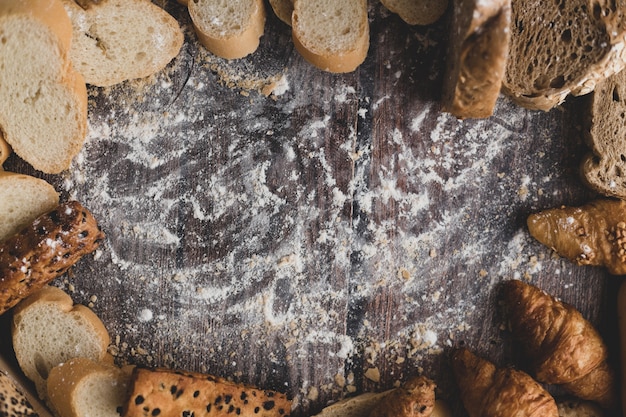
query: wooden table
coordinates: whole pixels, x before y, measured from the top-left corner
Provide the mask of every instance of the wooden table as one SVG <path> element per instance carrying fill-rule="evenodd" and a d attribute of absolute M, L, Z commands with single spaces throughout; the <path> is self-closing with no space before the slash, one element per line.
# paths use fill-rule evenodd
<path fill-rule="evenodd" d="M 69 291 L 76 302 L 91 305 L 110 331 L 113 352 L 120 363 L 181 368 L 226 376 L 238 381 L 291 393 L 296 400 L 295 417 L 312 415 L 329 403 L 356 392 L 384 390 L 412 376 L 423 373 L 438 382 L 438 396 L 451 404 L 456 416 L 464 416 L 447 357 L 451 348 L 462 344 L 500 365 L 524 366 L 505 325 L 497 294 L 500 281 L 523 278 L 574 305 L 600 329 L 616 354 L 615 292 L 620 281 L 599 268 L 575 267 L 529 237 L 524 222 L 529 213 L 563 204 L 580 204 L 595 197 L 580 181 L 576 167 L 586 151 L 582 138 L 582 100 L 572 100 L 548 113 L 524 110 L 502 96 L 490 119 L 461 121 L 441 112 L 439 98 L 445 55 L 446 19 L 431 27 L 410 27 L 375 2 L 370 2 L 371 44 L 366 62 L 353 74 L 327 74 L 307 64 L 292 47 L 290 29 L 270 13 L 259 51 L 244 60 L 229 62 L 214 57 L 198 44 L 185 8 L 170 0 L 165 5 L 185 29 L 186 41 L 180 54 L 167 69 L 153 77 L 104 89 L 90 88 L 89 116 L 90 132 L 86 146 L 69 171 L 59 176 L 42 176 L 13 155 L 4 168 L 48 178 L 66 198 L 77 199 L 93 211 L 107 235 L 106 244 L 54 283 Z"/>

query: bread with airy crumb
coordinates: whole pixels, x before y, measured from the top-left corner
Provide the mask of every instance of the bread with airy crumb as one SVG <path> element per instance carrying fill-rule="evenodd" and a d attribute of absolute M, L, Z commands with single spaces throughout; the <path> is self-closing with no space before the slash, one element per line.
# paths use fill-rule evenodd
<path fill-rule="evenodd" d="M 213 0 L 188 0 L 188 6 L 189 12 L 197 35 L 200 41 L 209 51 L 217 56 L 228 59 L 237 59 L 242 58 L 254 52 L 258 48 L 261 37 L 264 33 L 266 14 L 263 0 L 233 0 L 229 1 Z"/>
<path fill-rule="evenodd" d="M 624 66 L 626 61 L 626 3 L 603 0 L 562 0 L 554 1 L 532 0 L 512 0 L 512 7 L 510 55 L 503 84 L 503 91 L 519 104 L 530 109 L 548 110 L 563 102 L 568 95 L 581 95 L 591 92 L 599 81 L 619 72 Z"/>
<path fill-rule="evenodd" d="M 446 71 L 444 78 L 442 97 L 443 109 L 460 119 L 471 118 L 484 118 L 492 115 L 500 91 L 509 53 L 511 6 L 510 0 L 452 0 L 453 11 L 451 21 L 450 40 L 448 45 Z"/>
<path fill-rule="evenodd" d="M 23 174 L 19 174 L 6 171 L 0 171 L 0 241 L 3 241 L 14 235 L 34 221 L 38 217 L 54 209 L 59 204 L 59 195 L 52 185 L 42 179 Z"/>
<path fill-rule="evenodd" d="M 294 5 L 293 6 L 294 0 L 268 0 L 274 12 L 280 20 L 287 24 L 291 27 L 291 22 Z"/>
<path fill-rule="evenodd" d="M 18 363 L 27 378 L 33 381 L 40 397 L 47 401 L 47 381 L 50 371 L 56 366 L 77 357 L 87 358 L 97 362 L 105 360 L 110 337 L 104 325 L 92 310 L 82 305 L 74 305 L 71 297 L 59 288 L 46 286 L 25 299 L 15 307 L 12 323 L 12 334 L 13 346 Z"/>
<path fill-rule="evenodd" d="M 120 368 L 114 365 L 97 362 L 79 356 L 52 368 L 47 379 L 47 390 L 50 404 L 59 417 L 119 417 L 123 406 L 127 398 L 127 392 L 132 370 L 131 368 Z"/>
<path fill-rule="evenodd" d="M 14 152 L 37 169 L 47 173 L 58 173 L 68 168 L 73 158 L 81 149 L 86 136 L 87 126 L 87 92 L 83 77 L 71 67 L 69 56 L 72 33 L 71 23 L 60 0 L 3 0 L 0 4 L 0 39 L 2 46 L 0 57 L 0 127 L 5 139 L 11 146 Z"/>
<path fill-rule="evenodd" d="M 369 26 L 366 0 L 294 0 L 294 10 L 292 16 L 292 32 L 294 44 L 299 53 L 310 63 L 323 70 L 336 73 L 342 73 L 354 71 L 366 58 L 369 47 Z"/>
<path fill-rule="evenodd" d="M 446 11 L 448 4 L 448 0 L 381 0 L 381 3 L 390 11 L 396 14 L 407 23 L 411 25 L 428 25 L 437 21 Z"/>
<path fill-rule="evenodd" d="M 179 52 L 183 43 L 183 35 L 177 21 L 164 10 L 148 0 L 109 0 L 96 2 L 92 0 L 80 2 L 83 7 L 73 0 L 64 0 L 64 4 L 73 25 L 73 38 L 70 51 L 70 55 L 73 65 L 84 77 L 87 84 L 98 86 L 110 86 L 128 80 L 146 77 L 163 69 Z"/>

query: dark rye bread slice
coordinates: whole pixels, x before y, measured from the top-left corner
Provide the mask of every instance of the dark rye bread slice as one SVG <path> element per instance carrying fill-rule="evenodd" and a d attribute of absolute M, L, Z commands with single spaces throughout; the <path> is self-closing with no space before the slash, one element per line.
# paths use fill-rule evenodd
<path fill-rule="evenodd" d="M 511 0 L 454 0 L 451 24 L 451 35 L 447 56 L 447 63 L 443 91 L 443 109 L 459 118 L 482 118 L 491 116 L 499 95 L 508 57 L 510 32 Z"/>
<path fill-rule="evenodd" d="M 595 90 L 590 96 L 587 125 L 585 129 L 585 139 L 592 151 L 584 157 L 581 165 L 582 177 L 588 186 L 601 194 L 626 200 L 626 71 L 621 71 L 598 84 Z"/>
<path fill-rule="evenodd" d="M 581 95 L 591 92 L 599 81 L 619 71 L 624 67 L 626 58 L 626 23 L 625 19 L 626 3 L 622 0 L 615 1 L 603 0 L 513 0 L 510 54 L 502 91 L 511 96 L 518 104 L 531 109 L 548 110 L 563 102 L 568 95 Z"/>
<path fill-rule="evenodd" d="M 39 217 L 17 234 L 0 243 L 0 315 L 28 296 L 41 288 L 46 284 L 64 273 L 84 255 L 93 251 L 98 247 L 104 236 L 92 214 L 79 203 L 74 200 L 60 205 L 53 210 Z"/>
<path fill-rule="evenodd" d="M 130 395 L 122 413 L 122 417 L 155 417 L 159 416 L 214 417 L 240 416 L 247 417 L 288 417 L 291 410 L 291 401 L 283 394 L 274 391 L 264 390 L 231 382 L 215 376 L 197 373 L 174 371 L 160 368 L 153 370 L 135 367 L 131 379 Z"/>

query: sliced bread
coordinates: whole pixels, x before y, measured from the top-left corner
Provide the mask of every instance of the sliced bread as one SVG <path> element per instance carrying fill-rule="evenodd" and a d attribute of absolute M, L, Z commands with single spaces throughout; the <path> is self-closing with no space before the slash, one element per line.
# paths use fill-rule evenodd
<path fill-rule="evenodd" d="M 5 0 L 0 3 L 0 126 L 5 139 L 11 146 L 14 152 L 37 169 L 49 173 L 58 173 L 68 168 L 74 156 L 80 151 L 85 139 L 87 127 L 87 94 L 84 78 L 70 66 L 69 51 L 72 33 L 71 23 L 60 0 Z"/>
<path fill-rule="evenodd" d="M 482 118 L 491 116 L 500 92 L 508 57 L 510 33 L 511 5 L 509 0 L 453 0 L 453 10 L 451 28 L 442 98 L 444 110 L 460 118 Z"/>
<path fill-rule="evenodd" d="M 51 369 L 47 382 L 47 389 L 49 401 L 59 417 L 119 417 L 123 406 L 127 399 L 127 391 L 130 380 L 132 369 L 128 368 L 120 368 L 113 365 L 96 362 L 86 358 L 78 357 L 56 366 Z"/>
<path fill-rule="evenodd" d="M 369 26 L 366 0 L 294 0 L 294 10 L 292 16 L 292 32 L 295 49 L 310 63 L 323 70 L 336 73 L 342 73 L 354 71 L 366 58 L 369 47 Z"/>
<path fill-rule="evenodd" d="M 583 160 L 581 164 L 582 176 L 588 186 L 603 195 L 626 199 L 626 71 L 622 71 L 600 82 L 590 97 L 588 113 L 588 125 L 585 129 L 586 139 L 591 151 Z"/>
<path fill-rule="evenodd" d="M 381 0 L 381 3 L 390 11 L 395 13 L 407 23 L 411 25 L 427 25 L 436 22 L 446 11 L 448 4 L 448 0 Z"/>
<path fill-rule="evenodd" d="M 54 187 L 44 180 L 24 174 L 13 173 L 6 171 L 0 171 L 0 242 L 14 235 L 30 224 L 38 217 L 58 206 L 59 196 Z"/>
<path fill-rule="evenodd" d="M 268 0 L 274 12 L 280 20 L 287 24 L 291 26 L 291 22 L 294 6 L 293 4 L 294 0 Z"/>
<path fill-rule="evenodd" d="M 626 3 L 605 1 L 590 2 L 586 0 L 553 1 L 531 0 L 512 0 L 512 15 L 510 56 L 515 58 L 508 61 L 503 87 L 503 91 L 521 105 L 531 109 L 548 110 L 564 101 L 569 94 L 580 95 L 591 92 L 599 81 L 619 71 L 624 67 L 626 58 Z"/>
<path fill-rule="evenodd" d="M 260 42 L 260 38 L 264 32 L 266 14 L 263 0 L 188 0 L 188 6 L 189 12 L 196 32 L 201 43 L 212 53 L 220 57 L 228 59 L 235 59 L 242 58 L 256 51 Z"/>
<path fill-rule="evenodd" d="M 111 0 L 96 2 L 91 0 L 82 7 L 73 0 L 64 0 L 64 5 L 70 17 L 73 28 L 73 38 L 70 51 L 70 55 L 73 65 L 84 77 L 87 84 L 98 86 L 110 86 L 127 80 L 146 77 L 163 69 L 179 52 L 183 43 L 183 34 L 176 20 L 164 10 L 148 0 Z"/>
<path fill-rule="evenodd" d="M 9 156 L 11 152 L 11 148 L 10 147 L 4 138 L 0 129 L 0 170 L 4 170 L 2 166 Z"/>
<path fill-rule="evenodd" d="M 74 305 L 72 298 L 59 288 L 46 286 L 19 303 L 15 308 L 12 324 L 12 334 L 13 346 L 18 363 L 27 378 L 33 381 L 40 397 L 44 400 L 48 399 L 46 381 L 52 368 L 77 357 L 84 357 L 98 362 L 105 360 L 110 339 L 105 326 L 92 310 L 82 305 Z"/>

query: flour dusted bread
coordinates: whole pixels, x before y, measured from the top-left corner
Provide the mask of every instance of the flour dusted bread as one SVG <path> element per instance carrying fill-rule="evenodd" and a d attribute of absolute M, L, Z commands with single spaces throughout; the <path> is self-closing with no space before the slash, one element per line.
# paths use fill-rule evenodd
<path fill-rule="evenodd" d="M 40 216 L 17 234 L 0 243 L 0 314 L 4 313 L 20 301 L 65 272 L 84 255 L 95 250 L 103 239 L 104 235 L 90 212 L 77 202 L 73 201 L 58 206 L 51 211 Z"/>
<path fill-rule="evenodd" d="M 564 101 L 568 94 L 578 95 L 590 93 L 599 81 L 623 69 L 626 56 L 625 40 L 626 34 L 625 3 L 621 1 L 612 2 L 603 0 L 592 2 L 585 0 L 552 1 L 532 0 L 512 0 L 511 53 L 512 58 L 508 62 L 502 90 L 521 105 L 531 109 L 548 110 Z"/>
<path fill-rule="evenodd" d="M 207 416 L 224 417 L 229 416 L 256 417 L 285 417 L 289 415 L 291 410 L 291 401 L 283 394 L 274 391 L 264 390 L 231 382 L 221 378 L 205 374 L 175 371 L 164 369 L 149 370 L 135 367 L 131 381 L 130 396 L 124 408 L 123 417 L 152 417 L 160 415 L 167 416 Z"/>
<path fill-rule="evenodd" d="M 44 180 L 24 174 L 19 174 L 0 170 L 0 242 L 5 240 L 14 235 L 34 221 L 39 216 L 54 209 L 59 204 L 59 196 L 54 187 Z"/>
<path fill-rule="evenodd" d="M 397 14 L 407 23 L 413 25 L 427 25 L 436 22 L 446 11 L 448 4 L 448 0 L 381 0 L 381 3 L 390 11 Z"/>
<path fill-rule="evenodd" d="M 130 381 L 132 369 L 128 368 L 120 368 L 110 364 L 98 362 L 78 356 L 51 369 L 47 382 L 47 389 L 49 401 L 59 417 L 119 417 L 124 403 L 126 402 L 128 385 Z"/>
<path fill-rule="evenodd" d="M 189 12 L 196 32 L 201 43 L 211 52 L 220 57 L 228 59 L 235 59 L 242 58 L 254 52 L 259 46 L 260 38 L 264 32 L 266 14 L 263 0 L 188 0 L 188 6 Z"/>
<path fill-rule="evenodd" d="M 12 324 L 12 334 L 13 346 L 18 363 L 27 378 L 33 381 L 41 399 L 48 399 L 46 381 L 52 368 L 73 358 L 82 357 L 97 361 L 104 361 L 107 356 L 107 349 L 110 339 L 107 331 L 103 324 L 93 311 L 82 305 L 74 305 L 70 296 L 56 287 L 46 286 L 23 301 L 15 308 Z"/>
<path fill-rule="evenodd" d="M 365 59 L 369 48 L 369 26 L 366 0 L 294 0 L 294 9 L 292 17 L 292 32 L 294 44 L 299 53 L 309 62 L 321 69 L 329 72 L 342 73 L 354 71 Z"/>
<path fill-rule="evenodd" d="M 63 0 L 73 26 L 73 38 L 70 51 L 70 57 L 75 68 L 84 76 L 86 83 L 98 86 L 110 86 L 127 80 L 146 77 L 163 69 L 180 51 L 183 41 L 183 35 L 176 20 L 165 11 L 148 0 L 108 0 L 104 1 L 82 0 L 83 8 L 73 0 Z"/>
<path fill-rule="evenodd" d="M 510 0 L 452 0 L 454 11 L 451 22 L 451 30 L 443 92 L 443 109 L 459 118 L 482 118 L 491 116 L 500 92 L 507 62 L 509 49 L 511 8 Z"/>
<path fill-rule="evenodd" d="M 69 54 L 72 32 L 71 23 L 60 0 L 3 0 L 0 4 L 0 126 L 5 139 L 11 146 L 14 152 L 37 169 L 49 173 L 58 173 L 68 168 L 72 159 L 80 150 L 85 139 L 87 126 L 87 92 L 83 77 L 71 67 Z"/>

